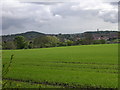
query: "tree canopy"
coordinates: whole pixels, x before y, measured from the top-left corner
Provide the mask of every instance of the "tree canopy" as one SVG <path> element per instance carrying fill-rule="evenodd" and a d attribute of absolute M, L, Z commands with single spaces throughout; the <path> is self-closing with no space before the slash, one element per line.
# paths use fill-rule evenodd
<path fill-rule="evenodd" d="M 57 46 L 57 43 L 59 43 L 59 39 L 57 37 L 53 36 L 44 36 L 36 38 L 35 38 L 33 42 L 34 46 L 34 47 L 39 48 L 46 47 L 50 47 Z"/>
<path fill-rule="evenodd" d="M 24 37 L 22 36 L 17 36 L 16 38 L 15 36 L 14 43 L 16 45 L 17 49 L 22 49 L 26 47 L 27 42 L 26 42 Z"/>

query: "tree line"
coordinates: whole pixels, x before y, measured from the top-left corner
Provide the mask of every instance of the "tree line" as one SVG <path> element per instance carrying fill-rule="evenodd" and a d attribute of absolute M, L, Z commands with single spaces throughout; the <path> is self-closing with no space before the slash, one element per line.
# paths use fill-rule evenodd
<path fill-rule="evenodd" d="M 106 40 L 94 40 L 94 39 L 90 34 L 86 34 L 85 37 L 77 40 L 73 40 L 65 39 L 64 40 L 55 36 L 43 36 L 37 37 L 32 40 L 28 40 L 23 36 L 16 36 L 13 41 L 3 41 L 2 44 L 2 49 L 26 49 L 39 48 L 43 48 L 54 47 L 67 46 L 78 45 L 82 45 L 97 44 L 105 44 L 106 42 Z"/>

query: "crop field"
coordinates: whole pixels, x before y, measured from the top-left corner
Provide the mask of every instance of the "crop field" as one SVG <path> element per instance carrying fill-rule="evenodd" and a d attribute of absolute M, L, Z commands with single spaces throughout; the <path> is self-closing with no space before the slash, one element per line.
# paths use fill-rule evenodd
<path fill-rule="evenodd" d="M 12 54 L 14 55 L 12 64 L 10 68 L 10 70 L 6 76 L 5 75 L 6 80 L 11 80 L 15 82 L 20 82 L 22 81 L 28 83 L 26 82 L 40 83 L 44 85 L 49 85 L 57 87 L 61 87 L 80 88 L 118 88 L 118 44 L 101 44 L 97 45 L 87 45 L 73 46 L 61 47 L 47 48 L 33 49 L 13 50 L 3 50 L 3 63 L 8 63 Z M 25 87 L 24 83 L 21 87 Z"/>

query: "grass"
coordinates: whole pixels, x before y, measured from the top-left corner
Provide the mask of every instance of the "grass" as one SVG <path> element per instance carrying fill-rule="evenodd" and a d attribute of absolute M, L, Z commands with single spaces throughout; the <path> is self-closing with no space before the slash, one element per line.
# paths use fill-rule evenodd
<path fill-rule="evenodd" d="M 3 80 L 3 84 L 4 82 L 8 82 L 7 83 L 4 88 L 23 88 L 24 85 L 24 88 L 65 88 L 60 86 L 55 86 L 42 84 L 31 83 L 29 82 L 30 83 L 26 82 L 15 81 L 9 80 Z"/>
<path fill-rule="evenodd" d="M 36 49 L 16 50 L 3 50 L 3 63 L 4 63 L 8 62 L 11 55 L 14 54 L 14 57 L 12 65 L 11 70 L 6 76 L 6 78 L 11 78 L 21 80 L 27 80 L 39 82 L 48 82 L 52 84 L 57 83 L 55 84 L 60 84 L 64 86 L 66 85 L 68 86 L 81 87 L 85 87 L 112 88 L 118 88 L 118 45 L 116 44 L 103 44 L 99 45 L 90 45 L 74 46 L 64 47 L 46 48 Z"/>

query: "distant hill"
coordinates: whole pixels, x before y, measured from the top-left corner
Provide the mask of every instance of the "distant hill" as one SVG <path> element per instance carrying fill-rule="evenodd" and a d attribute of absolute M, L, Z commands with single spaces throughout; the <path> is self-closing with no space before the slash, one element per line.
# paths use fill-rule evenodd
<path fill-rule="evenodd" d="M 13 41 L 13 39 L 17 36 L 24 36 L 27 40 L 31 40 L 37 37 L 43 36 L 47 35 L 46 34 L 33 31 L 29 31 L 29 32 L 17 34 L 7 35 L 2 36 L 2 40 L 5 41 Z"/>

